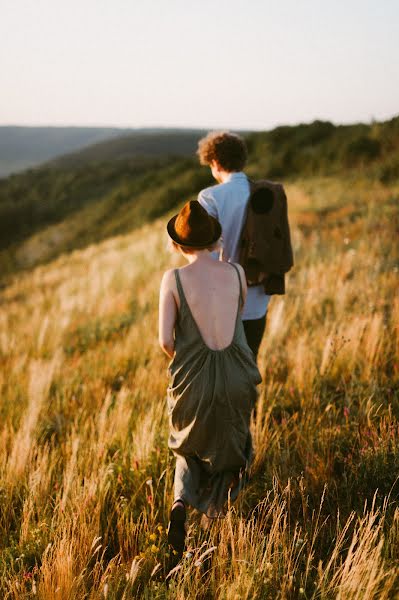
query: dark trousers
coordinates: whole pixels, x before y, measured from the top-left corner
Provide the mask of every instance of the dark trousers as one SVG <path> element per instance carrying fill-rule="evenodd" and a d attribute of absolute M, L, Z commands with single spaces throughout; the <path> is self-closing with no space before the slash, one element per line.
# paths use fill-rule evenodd
<path fill-rule="evenodd" d="M 250 320 L 243 320 L 244 329 L 248 344 L 252 351 L 256 359 L 265 329 L 266 323 L 266 313 L 264 316 L 258 319 Z"/>

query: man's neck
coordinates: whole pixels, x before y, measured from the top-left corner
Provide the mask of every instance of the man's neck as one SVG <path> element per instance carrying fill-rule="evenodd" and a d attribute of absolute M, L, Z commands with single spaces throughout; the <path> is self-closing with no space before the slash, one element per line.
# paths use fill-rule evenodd
<path fill-rule="evenodd" d="M 209 165 L 213 176 L 215 180 L 219 183 L 224 183 L 229 180 L 234 173 L 237 173 L 241 171 L 228 171 L 224 170 L 221 166 L 216 160 L 212 160 Z"/>
<path fill-rule="evenodd" d="M 217 180 L 219 183 L 224 183 L 230 179 L 232 174 L 239 172 L 237 171 L 218 171 L 218 175 Z"/>

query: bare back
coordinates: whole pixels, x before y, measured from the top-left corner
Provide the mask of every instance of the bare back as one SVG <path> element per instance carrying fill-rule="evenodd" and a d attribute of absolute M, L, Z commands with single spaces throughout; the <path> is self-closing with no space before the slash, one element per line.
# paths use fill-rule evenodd
<path fill-rule="evenodd" d="M 180 278 L 186 300 L 205 344 L 212 350 L 221 350 L 228 347 L 233 339 L 238 311 L 242 308 L 240 304 L 240 283 L 236 269 L 228 263 L 211 260 L 204 264 L 194 263 L 179 269 Z M 179 308 L 179 298 L 176 290 L 175 298 Z"/>

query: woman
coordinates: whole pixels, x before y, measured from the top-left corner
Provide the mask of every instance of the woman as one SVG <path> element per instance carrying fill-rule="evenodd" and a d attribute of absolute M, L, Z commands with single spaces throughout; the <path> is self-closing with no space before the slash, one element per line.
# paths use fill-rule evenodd
<path fill-rule="evenodd" d="M 252 459 L 252 443 L 249 427 L 251 411 L 256 399 L 256 386 L 261 380 L 253 354 L 247 343 L 240 315 L 246 296 L 246 283 L 243 269 L 238 265 L 215 260 L 210 253 L 216 246 L 221 235 L 221 225 L 196 201 L 190 201 L 168 223 L 167 230 L 173 244 L 182 254 L 188 263 L 185 267 L 167 271 L 163 277 L 160 290 L 159 337 L 160 346 L 172 360 L 169 366 L 169 384 L 167 392 L 170 427 L 169 445 L 176 457 L 174 497 L 168 530 L 168 540 L 179 554 L 184 548 L 186 508 L 189 504 L 211 518 L 222 516 L 226 500 L 235 500 L 242 485 L 242 478 Z"/>

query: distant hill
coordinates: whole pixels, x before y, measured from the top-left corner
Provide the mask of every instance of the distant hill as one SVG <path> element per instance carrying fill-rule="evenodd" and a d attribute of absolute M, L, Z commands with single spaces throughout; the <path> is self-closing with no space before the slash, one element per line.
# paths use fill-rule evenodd
<path fill-rule="evenodd" d="M 27 168 L 35 166 L 55 157 L 103 140 L 123 135 L 132 131 L 128 129 L 88 127 L 35 127 L 13 126 L 0 126 L 0 177 L 21 171 Z"/>
<path fill-rule="evenodd" d="M 51 259 L 63 252 L 67 252 L 118 234 L 124 234 L 180 206 L 185 200 L 196 197 L 199 190 L 214 183 L 209 169 L 200 166 L 194 154 L 198 139 L 203 131 L 175 131 L 141 132 L 106 141 L 52 161 L 46 165 L 0 180 L 0 277 Z M 346 179 L 361 177 L 387 184 L 399 180 L 399 116 L 386 122 L 340 126 L 324 121 L 276 128 L 270 131 L 246 134 L 249 151 L 248 174 L 254 177 L 267 177 L 285 182 L 303 177 L 333 176 Z"/>
<path fill-rule="evenodd" d="M 376 176 L 387 181 L 396 177 L 399 170 L 399 116 L 388 121 L 369 124 L 337 125 L 327 121 L 320 121 L 292 126 L 280 126 L 265 132 L 246 132 L 245 136 L 249 148 L 251 160 L 258 165 L 260 172 L 274 178 L 332 173 L 372 166 L 377 169 Z M 146 159 L 164 158 L 194 157 L 198 140 L 207 132 L 203 130 L 166 130 L 138 131 L 100 142 L 52 160 L 45 166 L 58 169 L 83 168 L 116 161 L 128 160 L 130 165 L 134 161 Z"/>
<path fill-rule="evenodd" d="M 368 124 L 335 125 L 330 122 L 317 120 L 311 123 L 292 126 L 281 126 L 269 131 L 251 134 L 246 137 L 251 155 L 256 161 L 260 171 L 270 177 L 281 178 L 304 176 L 342 174 L 349 171 L 354 172 L 365 169 L 370 177 L 375 177 L 383 182 L 387 182 L 399 177 L 399 115 L 387 121 Z"/>
<path fill-rule="evenodd" d="M 148 130 L 135 132 L 113 139 L 100 142 L 80 150 L 55 159 L 49 162 L 48 166 L 56 167 L 61 169 L 80 167 L 88 164 L 110 162 L 108 161 L 131 159 L 137 157 L 151 158 L 156 157 L 173 157 L 194 156 L 198 140 L 207 132 L 203 130 L 190 130 L 166 129 L 164 130 Z"/>
<path fill-rule="evenodd" d="M 185 156 L 194 152 L 196 141 L 204 132 L 197 130 L 188 130 L 172 128 L 140 128 L 136 129 L 84 127 L 42 127 L 0 126 L 0 178 L 52 161 L 54 166 L 65 168 L 94 161 L 104 161 L 131 157 L 136 155 L 159 156 L 167 154 Z"/>

